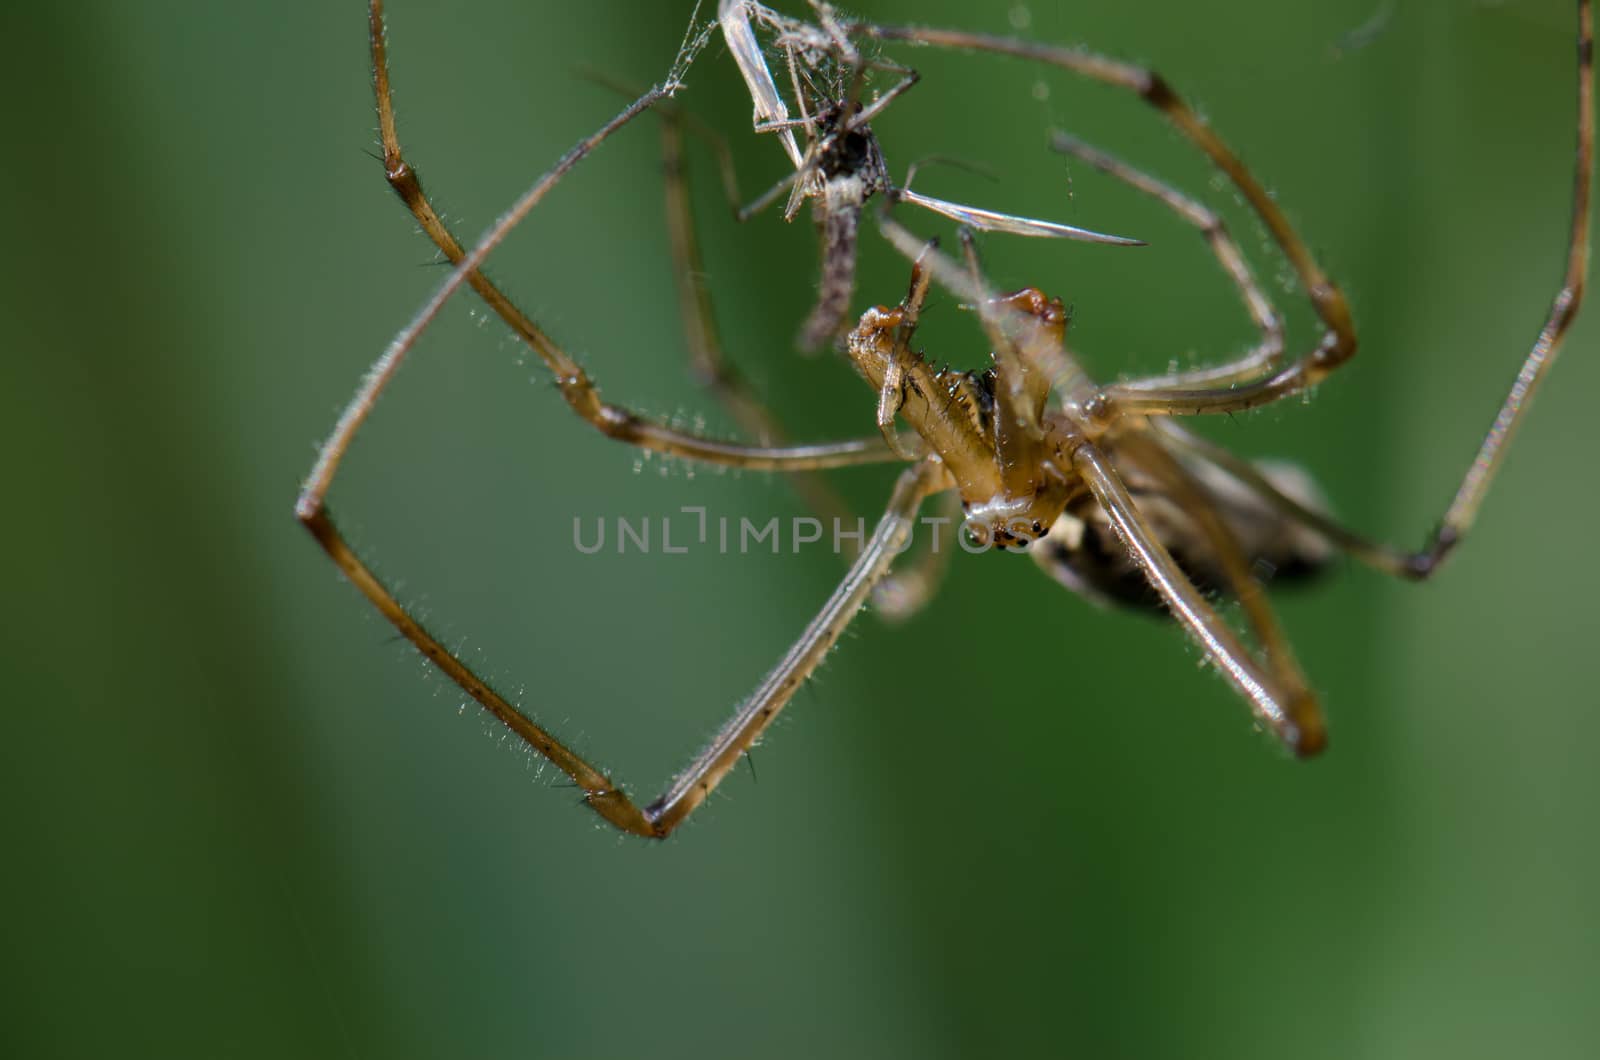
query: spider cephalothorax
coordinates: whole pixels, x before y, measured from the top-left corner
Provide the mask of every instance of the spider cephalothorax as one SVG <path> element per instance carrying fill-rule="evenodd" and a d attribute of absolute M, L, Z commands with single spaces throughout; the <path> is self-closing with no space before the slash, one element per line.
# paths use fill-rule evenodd
<path fill-rule="evenodd" d="M 993 365 L 979 372 L 935 368 L 911 345 L 928 287 L 928 276 L 918 264 L 906 298 L 895 308 L 879 306 L 864 313 L 845 348 L 861 377 L 879 394 L 879 425 L 892 446 L 905 450 L 894 433 L 892 419 L 896 414 L 914 429 L 927 453 L 938 459 L 953 479 L 962 504 L 966 533 L 977 543 L 1002 549 L 1022 548 L 1047 534 L 1071 497 L 1084 489 L 1075 475 L 1058 469 L 1071 467 L 1066 455 L 1076 434 L 1067 422 L 1046 409 L 1051 383 L 1043 366 L 992 352 Z M 1036 340 L 1059 346 L 1064 340 L 1068 317 L 1062 302 L 1029 287 L 1009 295 L 985 298 L 979 315 L 990 321 L 998 313 L 1036 325 Z M 1002 346 L 1010 343 L 998 330 L 991 330 Z"/>

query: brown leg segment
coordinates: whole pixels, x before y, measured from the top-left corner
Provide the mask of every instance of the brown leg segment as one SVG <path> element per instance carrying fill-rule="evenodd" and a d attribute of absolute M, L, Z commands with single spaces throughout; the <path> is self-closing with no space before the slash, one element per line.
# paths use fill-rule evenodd
<path fill-rule="evenodd" d="M 1578 5 L 1577 62 L 1577 127 L 1571 217 L 1563 278 L 1538 335 L 1438 527 L 1421 548 L 1413 552 L 1370 541 L 1281 493 L 1245 461 L 1174 425 L 1166 425 L 1163 431 L 1190 451 L 1217 465 L 1284 513 L 1320 533 L 1359 560 L 1383 572 L 1415 581 L 1430 577 L 1470 529 L 1504 457 L 1510 441 L 1554 361 L 1581 304 L 1588 278 L 1595 127 L 1592 3 L 1581 0 Z M 1241 399 L 1247 402 L 1278 384 L 1275 377 L 1255 386 L 1211 394 L 1212 403 L 1201 411 L 1220 411 Z M 1193 407 L 1182 398 L 1167 412 L 1180 415 Z M 1120 405 L 1128 402 L 1127 386 L 1111 398 Z"/>
<path fill-rule="evenodd" d="M 1588 277 L 1595 127 L 1593 53 L 1593 17 L 1591 0 L 1579 0 L 1577 52 L 1578 129 L 1570 231 L 1564 277 L 1536 340 L 1520 368 L 1488 432 L 1434 535 L 1418 556 L 1413 570 L 1418 578 L 1431 575 L 1471 527 L 1486 493 L 1502 464 L 1506 449 L 1537 391 L 1557 357 L 1564 338 L 1581 305 Z"/>
<path fill-rule="evenodd" d="M 1166 389 L 1230 383 L 1258 375 L 1277 366 L 1284 352 L 1284 326 L 1282 318 L 1254 276 L 1246 260 L 1218 213 L 1144 172 L 1087 143 L 1059 131 L 1053 134 L 1052 147 L 1079 159 L 1163 203 L 1177 215 L 1201 231 L 1218 262 L 1238 290 L 1245 307 L 1260 335 L 1258 343 L 1241 357 L 1225 364 L 1133 381 L 1122 385 L 1130 389 Z"/>
<path fill-rule="evenodd" d="M 1119 448 L 1162 480 L 1170 496 L 1196 521 L 1218 561 L 1228 593 L 1239 601 L 1259 650 L 1259 658 L 1270 672 L 1281 701 L 1289 708 L 1300 742 L 1290 746 L 1303 757 L 1318 752 L 1326 743 L 1325 724 L 1320 707 L 1266 594 L 1234 536 L 1199 482 L 1164 448 L 1159 437 L 1142 430 L 1129 432 L 1119 439 Z"/>
<path fill-rule="evenodd" d="M 913 26 L 884 26 L 860 23 L 851 26 L 853 31 L 879 40 L 908 42 L 956 50 L 978 51 L 1046 63 L 1134 93 L 1158 110 L 1226 175 L 1264 224 L 1293 266 L 1325 328 L 1319 345 L 1301 359 L 1295 375 L 1255 401 L 1259 404 L 1318 382 L 1355 353 L 1356 339 L 1348 305 L 1341 291 L 1325 273 L 1272 197 L 1203 119 L 1155 72 L 1087 51 L 978 33 Z M 1114 415 L 1111 388 L 1099 413 Z M 1142 407 L 1128 406 L 1133 411 L 1145 411 Z"/>
<path fill-rule="evenodd" d="M 872 536 L 828 601 L 787 653 L 707 747 L 645 812 L 659 836 L 668 834 L 700 804 L 766 730 L 810 674 L 815 671 L 880 579 L 885 575 L 912 533 L 916 513 L 925 496 L 951 485 L 941 465 L 930 460 L 905 469 L 898 480 L 886 510 Z"/>
<path fill-rule="evenodd" d="M 382 0 L 370 0 L 369 27 L 374 73 L 374 83 L 387 180 L 437 247 L 457 269 L 369 373 L 369 382 L 381 375 L 384 383 L 416 338 L 463 282 L 471 286 L 507 325 L 536 352 L 550 370 L 566 402 L 581 418 L 609 437 L 644 448 L 692 459 L 756 470 L 790 471 L 897 461 L 878 438 L 785 449 L 728 444 L 654 423 L 624 408 L 603 402 L 592 379 L 564 350 L 506 297 L 479 269 L 488 255 L 571 168 L 623 125 L 670 95 L 677 85 L 651 89 L 609 123 L 574 147 L 553 169 L 533 185 L 468 254 L 439 217 L 423 191 L 419 177 L 403 156 L 396 131 L 385 48 Z"/>
<path fill-rule="evenodd" d="M 606 821 L 623 831 L 649 838 L 665 838 L 699 806 L 744 753 L 758 740 L 797 690 L 817 668 L 904 547 L 923 498 L 948 485 L 942 467 L 926 461 L 904 470 L 873 536 L 826 604 L 775 668 L 711 743 L 652 805 L 642 808 L 604 774 L 511 704 L 433 636 L 396 600 L 393 594 L 351 550 L 320 501 L 312 505 L 305 496 L 297 513 L 312 535 L 359 590 L 428 659 L 504 725 L 573 780 L 584 793 L 584 801 Z"/>
<path fill-rule="evenodd" d="M 601 403 L 591 383 L 568 357 L 484 278 L 479 269 L 490 252 L 569 170 L 616 130 L 668 94 L 673 86 L 650 90 L 571 151 L 519 199 L 470 252 L 464 253 L 422 194 L 416 175 L 401 157 L 395 136 L 384 60 L 381 0 L 373 0 L 370 10 L 376 86 L 390 181 L 438 245 L 457 265 L 451 276 L 373 365 L 326 442 L 296 502 L 296 516 L 361 593 L 430 661 L 509 729 L 568 775 L 585 792 L 585 802 L 620 830 L 647 837 L 664 837 L 684 818 L 725 773 L 721 756 L 701 757 L 683 778 L 695 777 L 692 791 L 672 790 L 653 813 L 642 809 L 605 775 L 508 702 L 421 625 L 349 547 L 326 506 L 326 495 L 352 440 L 414 342 L 449 297 L 465 283 L 474 287 L 555 371 L 570 405 L 605 433 L 642 446 L 724 464 L 770 470 L 808 469 L 894 459 L 880 440 L 780 449 L 726 444 L 668 430 Z M 824 611 L 757 694 L 765 712 L 718 740 L 733 760 L 758 737 L 800 682 L 813 670 L 897 554 L 918 504 L 927 493 L 944 485 L 942 468 L 925 462 L 906 471 L 880 528 Z"/>
<path fill-rule="evenodd" d="M 1263 667 L 1183 573 L 1142 515 L 1105 454 L 1090 443 L 1082 443 L 1072 455 L 1072 463 L 1110 518 L 1124 543 L 1172 614 L 1205 654 L 1250 705 L 1258 720 L 1299 756 L 1308 756 L 1322 750 L 1326 738 L 1319 706 L 1304 688 L 1283 681 L 1277 673 Z"/>
<path fill-rule="evenodd" d="M 1402 578 L 1417 578 L 1421 553 L 1412 553 L 1370 540 L 1344 526 L 1324 513 L 1308 507 L 1299 500 L 1284 493 L 1250 462 L 1190 431 L 1171 419 L 1161 419 L 1154 426 L 1169 444 L 1222 470 L 1240 484 L 1246 487 L 1281 514 L 1310 529 L 1361 562 L 1386 574 Z"/>
<path fill-rule="evenodd" d="M 1269 194 L 1208 125 L 1156 73 L 1091 52 L 990 35 L 912 26 L 877 26 L 859 23 L 854 30 L 881 40 L 901 40 L 952 49 L 983 51 L 1041 62 L 1071 71 L 1094 80 L 1132 91 L 1154 107 L 1213 161 L 1239 190 L 1288 257 L 1327 328 L 1324 344 L 1329 356 L 1345 358 L 1355 351 L 1355 338 L 1346 303 L 1340 291 L 1323 272 L 1310 251 Z"/>

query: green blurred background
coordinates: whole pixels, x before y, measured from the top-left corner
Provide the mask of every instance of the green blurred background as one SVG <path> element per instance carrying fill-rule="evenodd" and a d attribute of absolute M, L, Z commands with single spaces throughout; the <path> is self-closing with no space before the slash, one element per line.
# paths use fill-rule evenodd
<path fill-rule="evenodd" d="M 935 606 L 898 630 L 867 616 L 745 770 L 668 844 L 618 839 L 415 657 L 334 571 L 289 514 L 299 480 L 367 363 L 444 275 L 366 152 L 374 146 L 363 7 L 348 3 L 6 6 L 2 400 L 9 468 L 4 539 L 2 1052 L 9 1056 L 1283 1056 L 1589 1057 L 1600 1032 L 1594 612 L 1596 319 L 1582 320 L 1473 537 L 1442 580 L 1419 589 L 1349 568 L 1282 608 L 1335 727 L 1325 759 L 1296 764 L 1252 732 L 1245 710 L 1171 630 L 1137 615 L 1101 614 L 1005 557 L 962 557 Z M 1188 93 L 1277 193 L 1355 303 L 1364 354 L 1312 400 L 1208 426 L 1240 451 L 1302 459 L 1357 526 L 1414 543 L 1437 517 L 1553 291 L 1566 221 L 1572 131 L 1570 2 L 1402 5 L 1370 46 L 1334 55 L 1377 2 L 1027 6 L 1028 33 L 1151 63 Z M 580 427 L 506 331 L 462 298 L 425 340 L 359 442 L 332 500 L 357 545 L 468 659 L 639 792 L 652 795 L 779 654 L 838 577 L 832 556 L 578 556 L 570 546 L 573 515 L 652 515 L 695 503 L 732 516 L 800 513 L 781 480 L 648 464 Z M 1135 195 L 1045 151 L 1046 129 L 1060 124 L 1231 208 L 1231 197 L 1158 119 L 1114 93 L 1014 63 L 915 53 L 926 80 L 878 128 L 893 169 L 938 152 L 991 165 L 996 184 L 944 167 L 917 178 L 922 191 L 1146 237 L 1146 251 L 985 240 L 997 284 L 1043 286 L 1076 304 L 1076 345 L 1105 378 L 1241 348 L 1246 319 L 1197 237 Z M 403 140 L 443 208 L 469 239 L 562 151 L 619 107 L 580 67 L 645 84 L 671 63 L 688 4 L 392 1 L 390 37 Z M 591 368 L 611 399 L 728 428 L 682 369 L 651 123 L 614 140 L 503 248 L 492 272 Z M 872 398 L 840 363 L 802 360 L 788 345 L 816 278 L 812 232 L 772 216 L 734 227 L 700 180 L 708 264 L 729 346 L 799 435 L 831 439 L 870 431 Z M 750 107 L 719 44 L 711 46 L 681 102 L 735 138 L 747 190 L 783 172 L 777 146 L 744 134 Z M 1003 32 L 1022 11 L 944 0 L 885 0 L 868 14 Z M 984 349 L 971 319 L 942 298 L 922 332 L 932 356 L 973 365 Z M 869 235 L 858 302 L 896 300 L 906 269 Z M 882 503 L 883 470 L 838 476 L 864 511 Z M 1234 226 L 1268 278 L 1284 267 L 1237 209 Z M 1302 343 L 1308 314 L 1285 292 Z"/>

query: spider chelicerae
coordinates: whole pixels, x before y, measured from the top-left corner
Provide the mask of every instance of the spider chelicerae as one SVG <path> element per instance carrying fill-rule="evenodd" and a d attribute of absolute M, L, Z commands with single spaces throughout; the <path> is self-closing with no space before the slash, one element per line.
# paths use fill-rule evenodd
<path fill-rule="evenodd" d="M 749 0 L 722 0 L 716 21 L 692 30 L 670 75 L 573 148 L 468 250 L 439 218 L 401 149 L 393 115 L 381 0 L 371 0 L 368 26 L 387 180 L 455 269 L 373 365 L 324 446 L 299 496 L 295 514 L 342 571 L 403 636 L 476 701 L 573 780 L 594 812 L 624 832 L 660 839 L 683 822 L 762 735 L 866 602 L 899 613 L 923 603 L 937 582 L 938 558 L 925 555 L 894 571 L 921 504 L 936 496 L 959 500 L 968 534 L 997 548 L 1024 549 L 1062 585 L 1102 600 L 1136 602 L 1151 593 L 1247 702 L 1259 722 L 1298 755 L 1315 754 L 1327 740 L 1322 713 L 1256 578 L 1259 569 L 1311 570 L 1340 550 L 1386 574 L 1417 581 L 1433 575 L 1470 528 L 1519 423 L 1577 311 L 1586 281 L 1594 125 L 1591 3 L 1577 3 L 1577 151 L 1564 274 L 1545 322 L 1438 527 L 1415 552 L 1369 541 L 1329 518 L 1304 476 L 1286 466 L 1248 463 L 1183 427 L 1182 418 L 1256 408 L 1308 390 L 1355 354 L 1356 337 L 1347 303 L 1271 197 L 1209 126 L 1155 73 L 1090 52 L 986 34 L 848 20 L 814 0 L 811 21 L 787 18 Z M 351 441 L 420 334 L 462 286 L 469 286 L 541 360 L 577 416 L 608 437 L 644 449 L 711 464 L 792 474 L 805 497 L 825 512 L 839 504 L 818 472 L 872 463 L 904 463 L 882 518 L 817 616 L 704 750 L 651 803 L 642 804 L 492 688 L 423 627 L 351 549 L 327 510 L 326 496 Z M 1155 198 L 1203 234 L 1259 332 L 1254 347 L 1225 364 L 1105 385 L 1092 381 L 1068 348 L 1063 305 L 1036 289 L 1000 294 L 990 288 L 966 228 L 1113 242 L 1132 241 L 922 196 L 893 184 L 870 124 L 918 80 L 908 66 L 863 55 L 868 42 L 984 52 L 1052 65 L 1135 94 L 1150 104 L 1229 180 L 1292 267 L 1322 326 L 1317 342 L 1297 355 L 1288 348 L 1282 319 L 1217 214 L 1164 183 L 1079 140 L 1058 133 L 1053 146 Z M 821 294 L 800 335 L 803 344 L 828 342 L 840 332 L 853 289 L 856 222 L 866 215 L 911 265 L 910 287 L 896 305 L 867 309 L 840 347 L 876 395 L 876 435 L 846 442 L 787 445 L 770 416 L 721 354 L 680 172 L 685 117 L 670 103 L 690 63 L 714 31 L 721 32 L 752 94 L 756 130 L 778 135 L 795 171 L 752 206 L 790 194 L 789 214 L 811 199 L 823 243 Z M 732 443 L 669 426 L 603 400 L 589 373 L 483 274 L 487 256 L 549 192 L 611 134 L 653 108 L 663 119 L 670 229 L 692 366 L 759 443 Z M 958 296 L 976 312 L 990 341 L 992 363 L 981 371 L 936 370 L 914 345 L 921 309 L 934 283 Z M 893 214 L 908 202 L 962 222 L 959 258 L 912 234 Z M 1237 599 L 1248 637 L 1223 620 L 1211 600 L 1218 593 Z M 891 71 L 895 85 L 868 99 L 868 73 Z M 778 90 L 771 59 L 790 82 L 797 117 Z"/>

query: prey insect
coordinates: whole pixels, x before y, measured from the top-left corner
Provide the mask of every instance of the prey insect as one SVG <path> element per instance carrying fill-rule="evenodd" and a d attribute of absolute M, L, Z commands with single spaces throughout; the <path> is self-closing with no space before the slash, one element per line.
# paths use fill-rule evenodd
<path fill-rule="evenodd" d="M 801 327 L 798 343 L 803 350 L 815 350 L 841 332 L 854 289 L 856 254 L 860 218 L 867 199 L 879 193 L 895 201 L 912 203 L 978 230 L 1124 246 L 1142 245 L 1141 241 L 1058 223 L 958 204 L 911 191 L 909 174 L 904 186 L 894 186 L 871 122 L 920 79 L 915 70 L 888 60 L 864 56 L 829 3 L 811 0 L 815 24 L 790 18 L 751 0 L 719 0 L 718 26 L 752 97 L 754 129 L 759 133 L 776 133 L 795 170 L 738 213 L 743 220 L 768 206 L 787 189 L 791 193 L 783 216 L 791 221 L 805 200 L 812 199 L 821 241 L 821 272 L 817 302 Z M 759 43 L 756 26 L 771 34 L 792 88 L 799 115 L 793 118 Z M 898 80 L 870 102 L 863 99 L 869 72 L 888 71 Z M 798 128 L 806 139 L 803 151 L 794 134 Z"/>
<path fill-rule="evenodd" d="M 691 39 L 669 77 L 573 148 L 467 250 L 438 217 L 401 148 L 393 119 L 381 0 L 371 0 L 369 32 L 387 179 L 454 268 L 445 282 L 374 363 L 322 449 L 295 506 L 300 521 L 351 582 L 429 661 L 578 786 L 588 807 L 624 832 L 661 839 L 688 818 L 767 729 L 873 593 L 908 608 L 928 597 L 936 572 L 919 564 L 893 571 L 920 507 L 933 496 L 959 499 L 969 535 L 998 547 L 1025 549 L 1043 569 L 1069 588 L 1115 602 L 1151 592 L 1249 706 L 1258 722 L 1297 755 L 1315 754 L 1327 741 L 1322 712 L 1255 575 L 1259 565 L 1309 570 L 1341 550 L 1384 573 L 1418 581 L 1434 574 L 1471 527 L 1510 442 L 1575 317 L 1586 285 L 1595 130 L 1591 1 L 1577 3 L 1577 149 L 1564 270 L 1554 300 L 1514 382 L 1435 532 L 1415 552 L 1369 541 L 1326 515 L 1304 477 L 1288 468 L 1248 463 L 1184 428 L 1182 418 L 1256 408 L 1306 391 L 1351 358 L 1357 341 L 1346 301 L 1272 199 L 1210 127 L 1157 74 L 1085 51 L 966 32 L 836 21 L 815 31 L 850 41 L 902 42 L 1009 56 L 1056 66 L 1133 93 L 1153 107 L 1230 181 L 1291 265 L 1321 324 L 1319 337 L 1291 358 L 1280 316 L 1217 214 L 1167 185 L 1086 144 L 1061 135 L 1054 146 L 1152 196 L 1203 234 L 1260 333 L 1255 347 L 1225 364 L 1106 385 L 1094 383 L 1068 347 L 1062 304 L 1034 289 L 999 295 L 988 283 L 968 237 L 959 258 L 945 254 L 892 217 L 893 195 L 879 200 L 876 227 L 912 263 L 910 288 L 898 304 L 868 309 L 848 336 L 846 353 L 875 396 L 877 433 L 855 440 L 814 444 L 732 443 L 665 425 L 603 400 L 594 379 L 482 272 L 489 254 L 557 184 L 613 133 L 674 94 L 705 32 Z M 355 435 L 423 330 L 462 286 L 470 287 L 546 366 L 573 413 L 603 435 L 636 447 L 711 464 L 812 476 L 823 470 L 876 463 L 904 464 L 876 528 L 814 619 L 707 746 L 653 802 L 640 802 L 499 693 L 426 630 L 351 548 L 327 508 L 326 496 Z M 747 423 L 772 424 L 720 356 L 708 293 L 695 277 L 697 250 L 677 167 L 669 164 L 668 201 L 687 331 L 694 361 Z M 913 345 L 926 296 L 936 283 L 975 308 L 991 348 L 991 365 L 978 372 L 937 371 Z M 1224 621 L 1205 588 L 1238 600 L 1245 632 Z M 676 149 L 676 116 L 665 113 L 669 161 Z"/>

